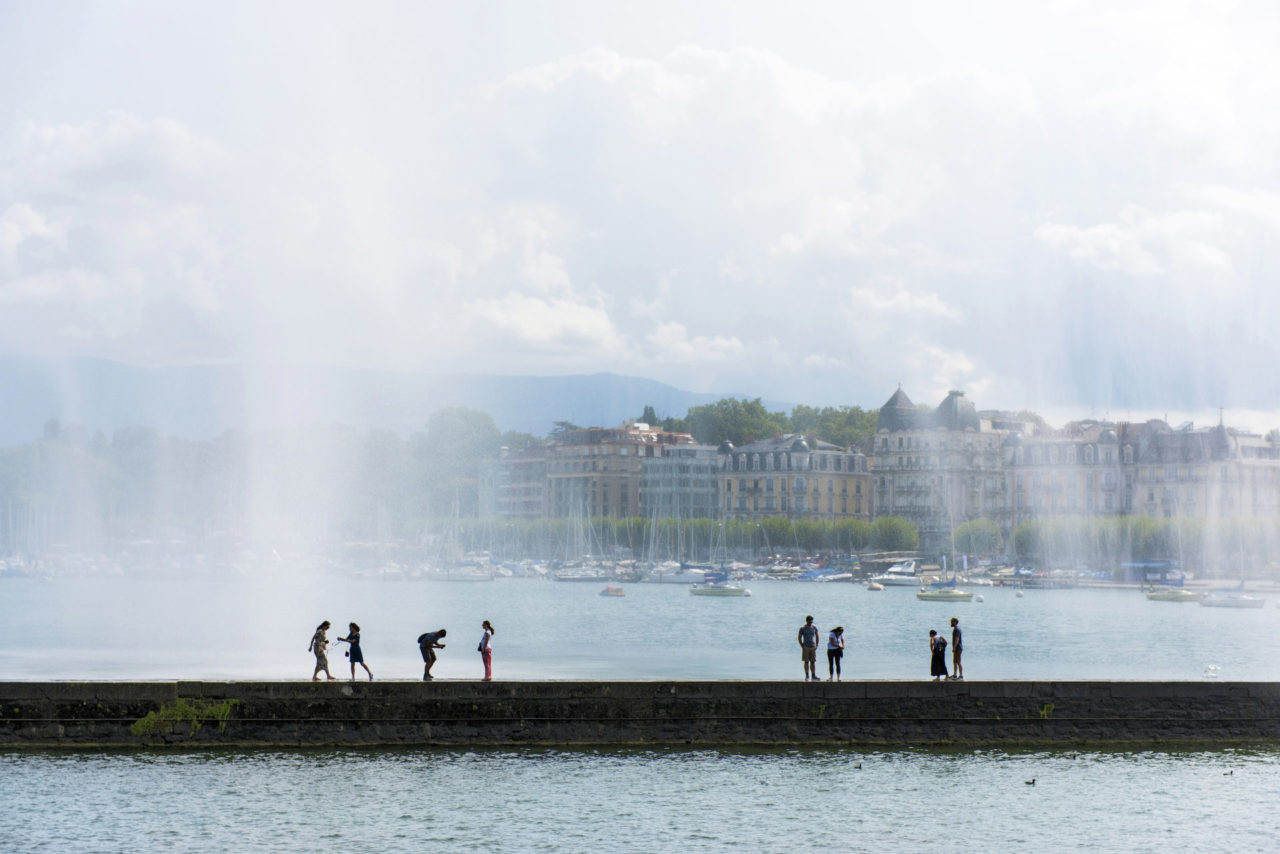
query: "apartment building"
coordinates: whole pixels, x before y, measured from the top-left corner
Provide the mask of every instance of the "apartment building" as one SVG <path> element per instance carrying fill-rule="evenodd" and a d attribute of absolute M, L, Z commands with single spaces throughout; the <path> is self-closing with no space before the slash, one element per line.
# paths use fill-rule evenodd
<path fill-rule="evenodd" d="M 644 457 L 642 471 L 641 500 L 642 513 L 647 518 L 674 519 L 715 518 L 718 513 L 718 475 L 720 458 L 716 446 L 692 444 L 666 444 L 659 446 L 661 453 L 651 458 Z"/>
<path fill-rule="evenodd" d="M 840 447 L 811 435 L 788 434 L 736 447 L 726 441 L 720 447 L 719 495 L 723 512 L 727 518 L 752 520 L 776 516 L 817 520 L 833 520 L 853 518 L 870 520 L 872 516 L 871 478 L 866 457 L 859 450 Z"/>
<path fill-rule="evenodd" d="M 1224 424 L 1198 429 L 1189 423 L 1174 429 L 1160 419 L 1139 423 L 1074 422 L 1057 431 L 1047 431 L 1042 435 L 1010 438 L 1005 444 L 1004 456 L 1014 524 L 1033 518 L 1060 515 L 1141 515 L 1164 518 L 1274 517 L 1280 510 L 1280 445 L 1259 435 L 1228 429 Z"/>
<path fill-rule="evenodd" d="M 951 391 L 936 408 L 916 406 L 900 387 L 880 410 L 872 446 L 871 462 L 875 493 L 875 516 L 900 516 L 916 525 L 924 552 L 949 550 L 953 529 L 971 518 L 992 518 L 1006 531 L 1011 527 L 1007 486 L 1002 463 L 1002 446 L 1007 436 L 1020 434 L 1024 426 L 1016 421 L 981 418 L 962 390 Z"/>
<path fill-rule="evenodd" d="M 647 424 L 631 421 L 617 428 L 594 427 L 557 433 L 547 445 L 546 489 L 546 510 L 548 516 L 565 518 L 577 516 L 587 518 L 602 516 L 626 517 L 642 514 L 641 493 L 645 462 L 660 458 L 671 447 L 695 444 L 691 434 L 662 431 Z"/>

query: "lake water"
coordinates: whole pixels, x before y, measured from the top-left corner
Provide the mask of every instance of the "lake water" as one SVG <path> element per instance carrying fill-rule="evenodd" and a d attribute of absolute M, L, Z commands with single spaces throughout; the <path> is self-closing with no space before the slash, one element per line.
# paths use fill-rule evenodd
<path fill-rule="evenodd" d="M 958 616 L 964 631 L 966 676 L 987 679 L 1092 679 L 1201 680 L 1209 674 L 1225 680 L 1280 680 L 1280 593 L 1259 610 L 1209 609 L 1194 603 L 1152 602 L 1133 589 L 1016 590 L 980 587 L 984 602 L 944 603 L 918 601 L 910 587 L 871 592 L 856 584 L 754 581 L 750 598 L 695 597 L 680 585 L 628 584 L 624 598 L 600 597 L 598 584 L 506 579 L 490 582 L 382 582 L 341 577 L 275 578 L 259 581 L 188 581 L 124 579 L 0 579 L 0 619 L 7 628 L 0 650 L 0 680 L 83 679 L 308 679 L 314 662 L 305 649 L 318 622 L 329 619 L 336 639 L 353 619 L 361 625 L 365 657 L 378 679 L 416 679 L 422 674 L 416 636 L 444 626 L 450 633 L 433 674 L 443 678 L 477 678 L 482 672 L 476 648 L 482 619 L 494 622 L 495 675 L 515 679 L 796 679 L 802 675 L 795 635 L 807 613 L 825 630 L 839 624 L 847 630 L 846 674 L 856 678 L 913 679 L 928 677 L 927 630 L 946 633 L 950 616 Z M 340 646 L 329 656 L 336 676 L 348 675 Z"/>
<path fill-rule="evenodd" d="M 0 836 L 5 851 L 20 852 L 284 851 L 475 852 L 833 852 L 1089 851 L 1094 852 L 1275 852 L 1280 832 L 1275 800 L 1280 780 L 1280 752 L 1220 751 L 1184 753 L 1084 753 L 1073 759 L 1061 753 L 769 751 L 344 751 L 161 753 L 156 752 L 0 754 L 0 774 L 7 795 L 0 803 Z"/>
<path fill-rule="evenodd" d="M 1270 851 L 1280 850 L 1280 748 L 1253 750 L 1090 752 L 1073 759 L 1066 752 L 772 750 L 482 750 L 0 752 L 0 850 L 17 852 L 280 851 L 314 850 L 539 852 L 784 851 Z M 843 623 L 849 640 L 847 676 L 880 679 L 928 679 L 927 631 L 958 615 L 965 630 L 967 674 L 982 679 L 1278 679 L 1279 608 L 1238 611 L 1148 601 L 1136 591 L 984 589 L 984 603 L 920 603 L 909 588 L 870 592 L 857 585 L 755 582 L 747 599 L 694 597 L 677 585 L 631 585 L 623 598 L 598 597 L 599 586 L 522 580 L 460 583 L 277 577 L 256 582 L 117 579 L 0 579 L 1 679 L 306 679 L 312 670 L 306 643 L 319 620 L 361 623 L 367 659 L 379 679 L 419 679 L 418 633 L 443 626 L 451 631 L 435 673 L 442 678 L 477 678 L 479 622 L 495 623 L 495 669 L 498 679 L 800 678 L 795 632 L 808 613 L 824 628 Z"/>

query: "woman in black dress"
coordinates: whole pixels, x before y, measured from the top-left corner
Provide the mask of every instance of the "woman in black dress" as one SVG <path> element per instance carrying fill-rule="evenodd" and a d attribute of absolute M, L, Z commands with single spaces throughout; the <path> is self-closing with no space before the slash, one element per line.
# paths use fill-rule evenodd
<path fill-rule="evenodd" d="M 348 654 L 350 661 L 352 682 L 355 678 L 355 667 L 358 663 L 367 672 L 369 680 L 373 679 L 371 671 L 364 662 L 360 641 L 360 627 L 352 621 L 349 625 L 349 635 L 338 640 L 349 643 L 350 647 Z"/>
<path fill-rule="evenodd" d="M 935 681 L 939 681 L 948 674 L 944 654 L 947 642 L 933 630 L 929 631 L 929 641 L 931 653 L 931 674 Z"/>

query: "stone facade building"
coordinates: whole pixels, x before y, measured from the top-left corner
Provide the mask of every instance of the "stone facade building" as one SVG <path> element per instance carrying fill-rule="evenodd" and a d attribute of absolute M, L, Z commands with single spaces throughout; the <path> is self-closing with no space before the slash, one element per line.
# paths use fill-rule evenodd
<path fill-rule="evenodd" d="M 668 444 L 661 446 L 661 455 L 644 459 L 641 493 L 641 507 L 644 517 L 664 519 L 716 518 L 718 514 L 718 485 L 719 455 L 715 446 L 703 445 Z"/>
<path fill-rule="evenodd" d="M 1004 443 L 1004 457 L 1014 525 L 1032 518 L 1066 515 L 1142 515 L 1161 518 L 1275 517 L 1280 510 L 1280 445 L 1258 435 L 1231 430 L 1221 423 L 1211 428 L 1196 429 L 1190 424 L 1174 429 L 1159 419 L 1141 423 L 1074 422 L 1060 430 L 1027 437 L 1011 436 Z"/>
<path fill-rule="evenodd" d="M 776 516 L 817 520 L 859 519 L 870 520 L 872 516 L 871 481 L 866 458 L 860 451 L 841 447 L 810 436 L 787 434 L 736 448 L 727 441 L 720 446 L 719 496 L 724 517 L 752 520 Z"/>
<path fill-rule="evenodd" d="M 502 449 L 498 459 L 482 468 L 480 489 L 480 515 L 524 519 L 539 519 L 547 516 L 547 478 L 548 452 L 546 444 L 535 444 L 519 450 Z"/>
<path fill-rule="evenodd" d="M 1021 423 L 980 418 L 973 404 L 959 391 L 951 391 L 936 408 L 918 407 L 899 388 L 880 410 L 871 455 L 875 487 L 875 515 L 901 517 L 917 525 L 922 552 L 950 550 L 952 530 L 965 521 L 984 517 L 994 519 L 1006 532 L 1011 526 L 1007 488 L 1000 453 L 1005 437 L 1021 432 Z"/>
<path fill-rule="evenodd" d="M 1174 429 L 1159 419 L 1143 423 L 1073 422 L 1058 430 L 1042 427 L 1032 430 L 1020 420 L 980 414 L 961 392 L 953 391 L 935 408 L 916 406 L 900 388 L 880 410 L 870 459 L 875 482 L 875 515 L 903 517 L 917 526 L 923 553 L 950 551 L 952 530 L 969 519 L 993 519 L 1006 539 L 1021 522 L 1054 517 L 1143 515 L 1153 517 L 1229 518 L 1238 516 L 1274 518 L 1280 515 L 1280 443 L 1223 426 L 1197 429 L 1190 425 Z"/>
<path fill-rule="evenodd" d="M 567 431 L 555 435 L 547 446 L 547 516 L 561 518 L 610 516 L 618 518 L 642 514 L 641 491 L 645 461 L 659 458 L 669 447 L 695 444 L 691 434 L 662 431 L 643 423 L 629 422 L 618 428 L 590 428 Z"/>

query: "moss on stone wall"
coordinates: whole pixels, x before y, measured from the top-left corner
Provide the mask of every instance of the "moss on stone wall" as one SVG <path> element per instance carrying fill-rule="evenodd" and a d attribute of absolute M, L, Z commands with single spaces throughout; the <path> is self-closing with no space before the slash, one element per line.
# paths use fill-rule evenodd
<path fill-rule="evenodd" d="M 158 710 L 150 712 L 130 726 L 130 731 L 134 736 L 147 737 L 162 736 L 171 733 L 175 724 L 189 723 L 188 736 L 192 736 L 206 723 L 218 722 L 219 730 L 224 732 L 227 720 L 240 701 L 236 699 L 228 699 L 217 701 L 179 697 L 174 701 L 165 703 Z"/>

